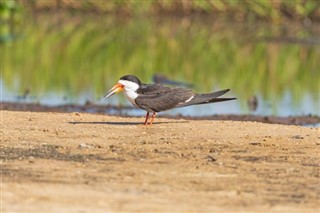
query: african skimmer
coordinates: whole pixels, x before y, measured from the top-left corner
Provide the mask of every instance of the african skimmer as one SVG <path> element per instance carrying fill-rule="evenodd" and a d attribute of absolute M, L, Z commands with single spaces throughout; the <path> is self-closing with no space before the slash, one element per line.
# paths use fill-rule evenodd
<path fill-rule="evenodd" d="M 226 101 L 233 100 L 237 98 L 217 98 L 220 96 L 228 92 L 229 89 L 219 91 L 211 93 L 203 94 L 199 94 L 193 93 L 190 89 L 184 88 L 172 88 L 165 86 L 161 84 L 146 84 L 142 83 L 136 76 L 130 75 L 125 76 L 121 77 L 117 84 L 112 87 L 104 97 L 103 100 L 106 99 L 114 94 L 124 90 L 126 96 L 131 103 L 135 106 L 146 111 L 147 111 L 146 118 L 144 124 L 148 124 L 149 114 L 152 113 L 152 117 L 149 123 L 151 125 L 157 112 L 159 112 L 175 108 L 183 107 L 193 105 L 203 104 Z"/>

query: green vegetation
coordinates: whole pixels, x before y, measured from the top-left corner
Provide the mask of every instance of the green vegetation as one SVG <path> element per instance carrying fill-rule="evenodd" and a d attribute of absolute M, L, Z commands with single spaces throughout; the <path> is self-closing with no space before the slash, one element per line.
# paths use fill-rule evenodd
<path fill-rule="evenodd" d="M 284 1 L 276 0 L 110 0 L 106 1 L 98 0 L 48 0 L 16 1 L 30 8 L 37 10 L 49 10 L 64 9 L 75 12 L 79 11 L 84 12 L 115 13 L 123 15 L 157 14 L 165 13 L 176 14 L 189 15 L 193 13 L 199 13 L 208 15 L 224 15 L 242 20 L 249 19 L 257 19 L 255 18 L 278 21 L 284 18 L 291 19 L 300 19 L 307 18 L 319 20 L 320 12 L 320 1 L 316 0 L 282 0 Z"/>
<path fill-rule="evenodd" d="M 160 72 L 174 79 L 184 80 L 198 85 L 197 91 L 210 91 L 214 88 L 231 88 L 244 105 L 248 97 L 257 94 L 273 102 L 277 102 L 283 97 L 285 92 L 291 91 L 297 105 L 304 94 L 308 93 L 312 94 L 315 100 L 319 100 L 320 58 L 319 46 L 261 41 L 257 42 L 257 38 L 269 37 L 282 30 L 266 26 L 254 26 L 250 29 L 237 26 L 230 24 L 223 28 L 216 28 L 197 21 L 189 21 L 178 19 L 168 19 L 154 20 L 138 19 L 120 22 L 112 18 L 100 20 L 88 18 L 79 22 L 75 19 L 70 19 L 62 25 L 57 25 L 62 20 L 42 18 L 40 23 L 27 25 L 21 38 L 13 42 L 7 42 L 0 45 L 3 55 L 2 59 L 3 79 L 7 87 L 21 92 L 27 88 L 31 89 L 32 93 L 38 96 L 51 91 L 59 92 L 65 95 L 73 97 L 90 90 L 95 100 L 103 95 L 106 90 L 124 74 L 131 73 L 141 76 L 142 80 L 149 82 L 153 73 Z M 301 40 L 310 36 L 308 32 L 298 32 Z"/>
<path fill-rule="evenodd" d="M 288 92 L 292 95 L 295 105 L 299 106 L 305 94 L 311 94 L 315 104 L 320 104 L 320 93 L 320 63 L 319 30 L 314 27 L 302 27 L 298 25 L 273 25 L 252 21 L 257 18 L 274 21 L 283 20 L 284 17 L 296 19 L 309 18 L 316 21 L 319 13 L 319 1 L 235 1 L 227 0 L 202 1 L 198 0 L 188 1 L 167 1 L 161 0 L 141 1 L 59 0 L 46 1 L 38 0 L 32 1 L 0 0 L 1 29 L 0 34 L 0 67 L 2 75 L 1 79 L 9 90 L 20 94 L 28 88 L 34 96 L 40 97 L 49 92 L 59 93 L 63 96 L 76 97 L 80 94 L 90 92 L 93 101 L 97 99 L 121 76 L 130 73 L 140 76 L 143 81 L 150 82 L 153 73 L 162 73 L 173 79 L 195 83 L 197 91 L 210 91 L 214 89 L 230 88 L 245 106 L 247 98 L 253 95 L 260 95 L 266 100 L 275 103 L 282 99 Z M 249 24 L 236 21 L 212 21 L 212 17 L 202 16 L 189 17 L 188 14 L 198 12 L 216 15 L 222 13 L 229 17 L 232 13 L 236 18 L 250 20 Z M 156 14 L 163 13 L 184 14 L 183 18 L 175 16 L 144 16 L 149 13 Z M 102 13 L 114 13 L 117 15 L 87 15 L 91 11 Z M 58 8 L 73 12 L 71 13 L 57 13 Z M 40 12 L 54 10 L 54 13 L 45 14 Z M 30 16 L 31 10 L 35 11 L 35 17 Z M 128 16 L 137 15 L 133 18 L 123 18 Z"/>

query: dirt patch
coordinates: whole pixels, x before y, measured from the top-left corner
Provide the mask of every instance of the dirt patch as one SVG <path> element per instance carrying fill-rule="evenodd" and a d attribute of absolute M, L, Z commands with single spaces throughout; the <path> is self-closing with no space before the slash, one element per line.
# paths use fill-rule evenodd
<path fill-rule="evenodd" d="M 219 121 L 197 121 L 157 118 L 155 124 L 147 127 L 140 124 L 145 119 L 107 116 L 81 113 L 17 112 L 1 110 L 1 146 L 0 152 L 2 183 L 2 212 L 211 212 L 215 211 L 224 212 L 238 211 L 243 212 L 318 212 L 320 195 L 319 157 L 320 147 L 320 132 L 319 128 L 264 124 L 255 122 Z"/>

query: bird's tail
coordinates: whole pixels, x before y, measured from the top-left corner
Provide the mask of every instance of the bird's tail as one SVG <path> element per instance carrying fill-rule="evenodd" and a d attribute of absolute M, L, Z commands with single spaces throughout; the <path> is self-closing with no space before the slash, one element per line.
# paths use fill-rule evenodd
<path fill-rule="evenodd" d="M 176 107 L 182 107 L 186 106 L 204 104 L 218 102 L 233 100 L 237 99 L 235 98 L 217 98 L 231 90 L 229 89 L 225 89 L 227 90 L 223 90 L 212 93 L 202 94 L 195 94 L 193 98 L 189 101 L 179 105 Z"/>

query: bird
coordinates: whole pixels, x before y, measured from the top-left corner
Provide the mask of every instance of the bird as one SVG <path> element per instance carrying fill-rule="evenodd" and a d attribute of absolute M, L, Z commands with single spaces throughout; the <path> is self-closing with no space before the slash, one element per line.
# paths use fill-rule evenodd
<path fill-rule="evenodd" d="M 229 89 L 222 90 L 211 93 L 199 94 L 195 93 L 190 89 L 182 87 L 176 87 L 172 88 L 161 84 L 146 84 L 141 82 L 137 76 L 131 75 L 126 75 L 121 77 L 117 83 L 106 93 L 102 100 L 103 101 L 115 94 L 124 91 L 125 95 L 130 102 L 136 107 L 141 109 L 147 111 L 144 123 L 144 125 L 152 124 L 156 115 L 156 113 L 176 108 L 184 107 L 194 105 L 205 104 L 225 101 L 234 100 L 237 98 L 217 98 L 231 90 Z M 152 114 L 151 119 L 148 124 L 150 112 Z"/>

